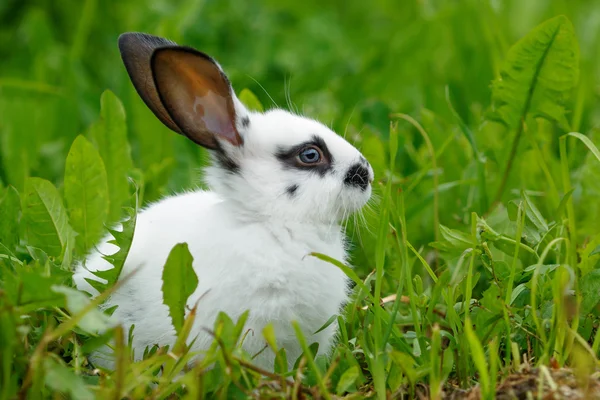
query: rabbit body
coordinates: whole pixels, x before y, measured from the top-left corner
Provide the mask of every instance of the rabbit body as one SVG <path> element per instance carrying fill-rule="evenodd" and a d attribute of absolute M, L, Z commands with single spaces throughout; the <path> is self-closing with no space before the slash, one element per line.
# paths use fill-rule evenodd
<path fill-rule="evenodd" d="M 147 346 L 173 345 L 176 337 L 162 294 L 163 267 L 173 246 L 186 242 L 194 259 L 193 267 L 198 277 L 198 287 L 186 302 L 190 309 L 198 302 L 196 319 L 188 339 L 194 350 L 206 350 L 214 340 L 210 332 L 219 312 L 226 312 L 235 322 L 243 312 L 249 311 L 243 348 L 255 357 L 254 362 L 266 369 L 272 369 L 275 355 L 266 345 L 262 332 L 267 323 L 273 325 L 278 347 L 285 347 L 290 368 L 302 352 L 291 321 L 297 321 L 308 343 L 319 342 L 319 353 L 326 354 L 330 349 L 338 325 L 334 323 L 317 333 L 318 329 L 340 311 L 348 296 L 348 279 L 336 266 L 312 256 L 311 252 L 323 253 L 342 262 L 346 261 L 345 237 L 340 222 L 362 207 L 370 198 L 373 169 L 357 149 L 319 122 L 277 109 L 262 113 L 248 111 L 237 98 L 218 63 L 202 53 L 146 34 L 125 34 L 119 43 L 130 77 L 144 101 L 164 124 L 210 150 L 213 162 L 203 174 L 210 191 L 199 190 L 169 197 L 149 206 L 138 214 L 133 239 L 121 276 L 137 271 L 114 292 L 105 306 L 117 306 L 113 317 L 126 328 L 135 325 L 132 346 L 138 360 Z M 105 238 L 76 270 L 74 280 L 79 289 L 98 294 L 85 279 L 100 280 L 92 272 L 113 267 L 101 257 L 119 250 Z M 91 358 L 98 365 L 112 367 L 110 351 L 103 349 Z"/>
<path fill-rule="evenodd" d="M 198 191 L 167 198 L 149 207 L 138 215 L 134 239 L 121 276 L 128 275 L 134 268 L 139 270 L 107 301 L 107 307 L 118 305 L 113 317 L 128 327 L 135 323 L 133 345 L 136 357 L 141 357 L 146 346 L 174 344 L 175 335 L 161 291 L 163 266 L 174 244 L 186 242 L 194 259 L 193 266 L 199 281 L 197 289 L 188 299 L 188 308 L 193 307 L 200 297 L 204 295 L 198 304 L 196 322 L 190 335 L 196 349 L 207 349 L 214 339 L 205 329 L 213 329 L 212 324 L 221 310 L 229 315 L 235 322 L 242 312 L 249 310 L 249 316 L 244 329 L 250 330 L 244 341 L 244 349 L 253 355 L 261 352 L 254 362 L 266 368 L 273 369 L 274 353 L 269 350 L 262 351 L 266 343 L 262 337 L 262 330 L 267 323 L 272 323 L 279 346 L 285 348 L 291 364 L 302 353 L 290 322 L 296 320 L 313 343 L 318 341 L 320 352 L 327 352 L 335 331 L 335 323 L 318 334 L 312 335 L 332 316 L 339 312 L 339 308 L 347 298 L 347 282 L 344 273 L 335 266 L 307 256 L 313 250 L 341 260 L 345 258 L 343 237 L 340 231 L 327 226 L 298 226 L 294 223 L 268 221 L 248 223 L 236 218 L 228 203 L 212 192 Z M 117 249 L 113 244 L 104 242 L 88 260 L 87 265 L 99 270 L 113 268 L 99 254 L 113 254 Z M 80 268 L 75 278 L 80 289 L 94 291 L 83 278 L 94 278 L 86 269 Z M 103 362 L 100 354 L 95 361 L 100 364 L 110 366 L 110 356 Z M 234 247 L 231 243 L 244 243 Z"/>

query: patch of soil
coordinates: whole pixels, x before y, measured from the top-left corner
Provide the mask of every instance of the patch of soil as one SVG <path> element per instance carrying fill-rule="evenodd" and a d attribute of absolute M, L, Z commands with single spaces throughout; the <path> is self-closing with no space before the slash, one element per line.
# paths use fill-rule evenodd
<path fill-rule="evenodd" d="M 598 373 L 583 378 L 575 374 L 572 369 L 531 368 L 510 375 L 496 387 L 496 399 L 503 400 L 521 399 L 525 400 L 529 398 L 546 400 L 579 399 L 600 400 L 600 374 Z M 446 399 L 456 399 L 477 400 L 482 398 L 479 386 L 467 391 L 458 389 L 446 391 Z"/>

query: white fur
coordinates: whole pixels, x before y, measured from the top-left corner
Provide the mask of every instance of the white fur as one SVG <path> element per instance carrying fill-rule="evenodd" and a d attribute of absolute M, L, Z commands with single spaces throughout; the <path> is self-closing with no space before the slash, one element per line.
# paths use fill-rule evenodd
<path fill-rule="evenodd" d="M 236 114 L 249 116 L 250 124 L 246 129 L 237 124 L 244 143 L 239 149 L 223 141 L 223 149 L 240 167 L 239 174 L 233 174 L 215 164 L 207 169 L 205 175 L 211 191 L 196 191 L 169 197 L 149 206 L 138 214 L 133 242 L 121 276 L 139 267 L 139 271 L 113 294 L 107 305 L 119 305 L 113 316 L 127 328 L 135 324 L 133 346 L 136 358 L 140 359 L 146 346 L 174 344 L 175 334 L 162 295 L 162 269 L 170 251 L 176 243 L 187 242 L 194 259 L 193 265 L 199 281 L 198 288 L 188 301 L 190 308 L 206 293 L 198 305 L 196 322 L 189 339 L 196 339 L 192 350 L 206 350 L 213 339 L 202 327 L 211 328 L 219 311 L 224 311 L 235 321 L 246 310 L 250 310 L 245 329 L 251 330 L 243 345 L 251 355 L 260 352 L 266 344 L 261 332 L 267 323 L 273 323 L 278 345 L 285 348 L 291 367 L 301 351 L 290 321 L 297 320 L 310 343 L 319 342 L 319 354 L 329 352 L 336 330 L 336 322 L 318 334 L 312 334 L 333 315 L 337 314 L 348 297 L 348 278 L 336 267 L 306 254 L 319 252 L 346 262 L 345 237 L 339 221 L 363 206 L 371 195 L 371 186 L 365 191 L 343 184 L 348 168 L 359 161 L 361 154 L 351 145 L 321 123 L 280 110 L 250 114 L 235 98 Z M 312 171 L 285 168 L 275 156 L 279 148 L 293 146 L 311 139 L 315 134 L 323 139 L 334 159 L 333 171 L 322 176 Z M 98 279 L 90 271 L 113 268 L 100 255 L 113 253 L 118 249 L 105 239 L 76 271 L 74 280 L 78 288 L 97 294 L 84 278 Z M 254 361 L 263 368 L 273 369 L 274 354 L 266 349 Z M 91 359 L 101 366 L 112 367 L 112 362 L 105 349 Z M 299 185 L 292 197 L 285 190 L 291 185 Z M 374 173 L 369 166 L 369 179 Z"/>

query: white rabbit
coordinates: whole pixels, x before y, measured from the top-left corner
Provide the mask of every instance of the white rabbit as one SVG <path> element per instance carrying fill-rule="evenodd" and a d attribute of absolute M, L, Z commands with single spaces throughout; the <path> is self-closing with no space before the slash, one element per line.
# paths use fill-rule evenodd
<path fill-rule="evenodd" d="M 141 98 L 165 125 L 211 151 L 213 164 L 204 171 L 210 191 L 199 190 L 169 197 L 151 205 L 139 213 L 132 244 L 122 272 L 122 277 L 138 267 L 138 272 L 108 299 L 108 306 L 118 305 L 114 317 L 127 328 L 135 324 L 133 346 L 136 358 L 140 359 L 146 346 L 174 344 L 175 332 L 162 297 L 162 269 L 173 246 L 186 241 L 194 258 L 193 266 L 199 281 L 197 289 L 189 299 L 188 306 L 192 307 L 202 295 L 190 340 L 195 339 L 193 350 L 206 350 L 214 339 L 202 327 L 212 328 L 217 314 L 222 310 L 235 321 L 244 311 L 250 310 L 245 330 L 251 329 L 244 342 L 244 348 L 251 354 L 261 353 L 253 362 L 267 369 L 273 369 L 274 353 L 266 349 L 262 331 L 266 324 L 273 323 L 278 346 L 286 349 L 290 367 L 302 352 L 291 324 L 294 320 L 299 323 L 309 343 L 319 342 L 319 354 L 327 354 L 336 333 L 336 322 L 320 333 L 314 333 L 347 302 L 349 287 L 345 274 L 335 266 L 307 255 L 311 252 L 323 253 L 341 261 L 346 261 L 345 237 L 340 222 L 365 204 L 371 196 L 372 168 L 356 148 L 321 123 L 277 109 L 262 113 L 248 111 L 237 98 L 220 66 L 210 57 L 196 50 L 148 34 L 128 33 L 119 37 L 119 47 L 128 73 Z M 73 279 L 79 289 L 98 294 L 84 278 L 100 280 L 90 272 L 113 268 L 101 256 L 118 250 L 106 238 L 76 271 Z M 98 365 L 111 368 L 111 359 L 101 352 L 91 359 Z"/>

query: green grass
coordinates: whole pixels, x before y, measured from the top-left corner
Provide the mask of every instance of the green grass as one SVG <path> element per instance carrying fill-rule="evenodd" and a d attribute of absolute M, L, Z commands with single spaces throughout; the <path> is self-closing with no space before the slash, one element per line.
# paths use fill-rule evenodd
<path fill-rule="evenodd" d="M 600 144 L 598 101 L 600 18 L 596 1 L 377 1 L 368 6 L 363 2 L 202 1 L 100 2 L 93 0 L 56 2 L 7 0 L 0 3 L 0 375 L 0 398 L 201 398 L 350 398 L 429 395 L 438 399 L 452 387 L 479 387 L 482 398 L 493 398 L 498 383 L 527 363 L 540 367 L 574 367 L 582 385 L 598 367 L 600 347 Z M 193 355 L 185 344 L 195 311 L 182 318 L 182 292 L 169 288 L 170 310 L 177 318 L 178 343 L 171 349 L 149 349 L 144 360 L 133 363 L 122 328 L 98 337 L 90 334 L 107 323 L 98 306 L 115 286 L 103 285 L 104 295 L 91 301 L 71 286 L 71 267 L 116 220 L 129 216 L 124 232 L 115 236 L 121 251 L 109 260 L 118 267 L 104 277 L 114 283 L 130 244 L 137 207 L 199 184 L 206 152 L 160 125 L 137 96 L 122 65 L 115 40 L 124 31 L 147 31 L 202 49 L 220 61 L 244 101 L 253 108 L 279 105 L 322 120 L 359 147 L 374 166 L 376 204 L 360 218 L 348 221 L 352 269 L 321 254 L 313 254 L 344 270 L 356 285 L 343 316 L 328 321 L 339 326 L 340 338 L 330 359 L 314 358 L 315 348 L 296 326 L 304 354 L 289 372 L 284 352 L 279 350 L 274 372 L 258 370 L 238 345 L 246 334 L 242 323 L 221 315 L 214 327 L 215 342 L 202 362 L 186 368 Z M 92 350 L 114 338 L 117 359 L 115 371 L 93 371 L 85 358 Z M 181 285 L 166 273 L 190 264 L 186 246 L 174 248 L 164 277 L 166 285 Z M 264 330 L 268 343 L 277 347 L 271 331 Z"/>

